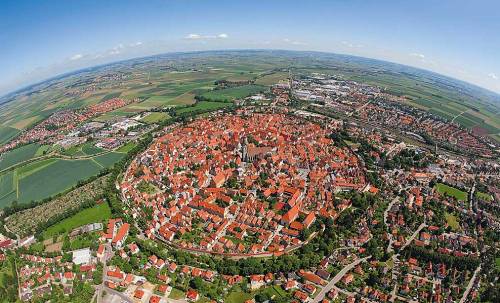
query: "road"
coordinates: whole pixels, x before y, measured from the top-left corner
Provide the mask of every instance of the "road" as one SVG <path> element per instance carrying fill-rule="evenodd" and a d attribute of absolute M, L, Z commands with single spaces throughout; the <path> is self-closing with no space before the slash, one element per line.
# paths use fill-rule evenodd
<path fill-rule="evenodd" d="M 401 252 L 403 250 L 413 241 L 423 228 L 427 226 L 425 223 L 422 223 L 417 229 L 405 243 L 401 248 Z"/>
<path fill-rule="evenodd" d="M 323 298 L 324 300 L 325 296 L 335 285 L 337 283 L 341 280 L 341 278 L 356 266 L 361 263 L 366 261 L 372 257 L 370 256 L 363 258 L 355 261 L 347 265 L 335 275 L 333 279 L 325 286 L 323 287 L 321 291 L 311 302 L 314 303 L 319 303 Z"/>
<path fill-rule="evenodd" d="M 107 260 L 111 259 L 112 255 L 112 249 L 110 244 L 106 243 L 104 247 L 105 247 L 103 261 L 102 282 L 100 286 L 98 287 L 97 292 L 97 303 L 101 303 L 102 301 L 102 292 L 105 288 L 107 290 L 110 288 L 106 288 L 105 283 L 106 279 L 107 267 Z"/>
<path fill-rule="evenodd" d="M 388 213 L 395 203 L 399 201 L 399 197 L 395 197 L 390 203 L 387 208 L 384 212 L 384 224 L 387 228 L 387 221 Z M 387 249 L 388 254 L 389 253 L 393 251 L 392 247 L 393 239 L 392 233 L 389 231 L 388 230 L 389 242 Z"/>
<path fill-rule="evenodd" d="M 475 280 L 477 275 L 480 271 L 481 270 L 481 266 L 479 266 L 475 271 L 472 278 L 471 279 L 468 284 L 466 290 L 465 290 L 463 295 L 461 299 L 460 298 L 460 303 L 462 303 L 466 302 L 469 293 L 470 293 L 472 286 L 473 288 L 474 282 Z"/>

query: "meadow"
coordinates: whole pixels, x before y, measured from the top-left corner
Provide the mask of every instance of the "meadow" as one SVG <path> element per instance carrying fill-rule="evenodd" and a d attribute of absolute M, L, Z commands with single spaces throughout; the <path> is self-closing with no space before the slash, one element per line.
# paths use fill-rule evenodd
<path fill-rule="evenodd" d="M 467 193 L 456 188 L 441 183 L 437 183 L 436 186 L 437 191 L 442 194 L 446 194 L 449 196 L 455 197 L 457 200 L 462 201 L 466 201 L 467 199 Z"/>
<path fill-rule="evenodd" d="M 104 222 L 111 217 L 111 211 L 108 204 L 104 202 L 96 205 L 90 208 L 85 209 L 72 216 L 61 221 L 56 224 L 51 226 L 44 231 L 43 234 L 44 239 L 48 239 L 54 236 L 68 233 L 75 228 L 88 224 L 93 223 Z"/>

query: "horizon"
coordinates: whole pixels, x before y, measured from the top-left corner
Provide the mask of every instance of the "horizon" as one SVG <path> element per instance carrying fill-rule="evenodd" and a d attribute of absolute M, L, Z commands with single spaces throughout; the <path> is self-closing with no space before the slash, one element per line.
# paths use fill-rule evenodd
<path fill-rule="evenodd" d="M 53 81 L 62 78 L 68 77 L 72 75 L 82 73 L 88 70 L 97 69 L 102 67 L 109 66 L 123 62 L 132 61 L 141 59 L 152 58 L 158 56 L 181 54 L 208 53 L 215 52 L 243 52 L 250 51 L 271 52 L 273 51 L 280 52 L 315 53 L 322 54 L 326 54 L 342 56 L 354 57 L 371 60 L 408 67 L 426 72 L 431 73 L 470 85 L 476 88 L 481 89 L 493 94 L 497 97 L 500 97 L 500 93 L 470 82 L 437 72 L 423 68 L 413 66 L 401 63 L 385 60 L 354 55 L 341 53 L 329 52 L 325 51 L 305 50 L 275 49 L 259 49 L 220 49 L 183 51 L 167 52 L 143 56 L 128 58 L 104 63 L 92 66 L 83 67 L 53 75 L 49 77 L 26 85 L 4 94 L 0 94 L 0 100 L 9 96 L 17 94 L 29 89 L 34 86 L 41 85 L 49 81 Z M 1 106 L 9 102 L 0 102 L 0 106 Z"/>
<path fill-rule="evenodd" d="M 102 3 L 98 1 L 67 3 L 59 0 L 41 4 L 28 1 L 7 1 L 1 4 L 0 25 L 6 29 L 0 37 L 0 44 L 7 46 L 0 51 L 0 64 L 5 67 L 0 71 L 0 95 L 4 96 L 24 88 L 67 73 L 114 62 L 168 53 L 219 50 L 271 50 L 314 51 L 355 56 L 411 66 L 472 84 L 496 93 L 500 94 L 500 62 L 495 58 L 500 48 L 500 38 L 494 33 L 499 24 L 498 3 L 487 0 L 472 4 L 464 0 L 435 2 L 428 0 L 417 4 L 392 1 L 369 3 L 362 1 L 314 1 L 306 3 L 277 0 L 260 7 L 244 2 L 237 3 L 222 1 L 216 5 L 199 1 L 157 1 L 145 4 L 128 1 Z"/>

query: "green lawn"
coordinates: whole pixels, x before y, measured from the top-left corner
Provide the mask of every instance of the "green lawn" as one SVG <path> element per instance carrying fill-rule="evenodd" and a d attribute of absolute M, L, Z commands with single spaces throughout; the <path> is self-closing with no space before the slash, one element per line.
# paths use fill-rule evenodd
<path fill-rule="evenodd" d="M 489 194 L 478 191 L 475 191 L 475 195 L 479 198 L 486 201 L 492 201 L 493 199 L 491 195 Z"/>
<path fill-rule="evenodd" d="M 168 298 L 176 300 L 183 299 L 185 298 L 185 293 L 179 289 L 173 288 L 172 289 L 168 297 Z"/>
<path fill-rule="evenodd" d="M 467 199 L 467 193 L 456 188 L 440 183 L 439 182 L 436 186 L 437 191 L 442 194 L 446 194 L 454 197 L 458 200 L 462 201 L 466 201 Z"/>
<path fill-rule="evenodd" d="M 455 231 L 460 229 L 460 225 L 456 217 L 456 216 L 453 215 L 449 213 L 445 213 L 445 217 L 448 225 Z"/>
<path fill-rule="evenodd" d="M 232 101 L 235 99 L 243 98 L 262 91 L 264 91 L 267 89 L 263 86 L 259 85 L 245 85 L 237 87 L 230 88 L 217 90 L 213 90 L 202 94 L 202 98 L 203 97 L 210 101 Z"/>
<path fill-rule="evenodd" d="M 85 209 L 79 212 L 73 216 L 65 219 L 54 225 L 48 228 L 44 231 L 43 236 L 46 239 L 53 237 L 55 235 L 63 234 L 69 232 L 73 229 L 80 226 L 85 225 L 90 223 L 103 222 L 107 220 L 111 217 L 111 211 L 107 203 L 101 203 L 91 208 Z"/>
<path fill-rule="evenodd" d="M 244 302 L 253 298 L 252 294 L 243 292 L 232 292 L 228 294 L 224 301 L 226 303 L 244 303 Z"/>
<path fill-rule="evenodd" d="M 8 152 L 1 156 L 0 161 L 0 170 L 1 170 L 16 164 L 30 159 L 34 157 L 36 153 L 40 146 L 41 145 L 35 144 L 29 144 L 15 149 Z"/>

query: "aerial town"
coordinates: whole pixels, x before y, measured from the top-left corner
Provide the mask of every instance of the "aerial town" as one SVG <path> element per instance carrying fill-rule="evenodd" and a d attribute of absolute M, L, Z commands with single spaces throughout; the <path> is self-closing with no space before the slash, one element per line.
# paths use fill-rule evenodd
<path fill-rule="evenodd" d="M 2 218 L 0 263 L 6 268 L 14 268 L 18 282 L 12 294 L 21 302 L 126 302 L 140 303 L 229 302 L 306 302 L 310 303 L 357 302 L 479 302 L 491 285 L 498 285 L 498 252 L 500 228 L 499 147 L 490 137 L 407 105 L 403 97 L 384 92 L 382 88 L 323 74 L 295 75 L 270 85 L 270 90 L 235 99 L 231 107 L 195 114 L 175 116 L 171 108 L 164 109 L 175 118 L 163 123 L 146 124 L 141 121 L 147 113 L 100 122 L 93 118 L 141 100 L 114 98 L 81 109 L 56 112 L 1 147 L 1 154 L 31 143 L 59 146 L 61 152 L 91 142 L 97 149 L 116 150 L 129 143 L 135 146 L 113 167 L 64 194 L 28 208 L 15 205 L 5 208 Z M 88 210 L 89 205 L 103 216 L 106 208 L 111 214 L 87 224 L 69 225 L 63 223 Z M 221 91 L 250 83 L 225 81 L 216 84 Z M 43 215 L 33 218 L 31 210 Z M 55 216 L 48 210 L 61 209 Z M 470 159 L 470 152 L 480 156 Z"/>

